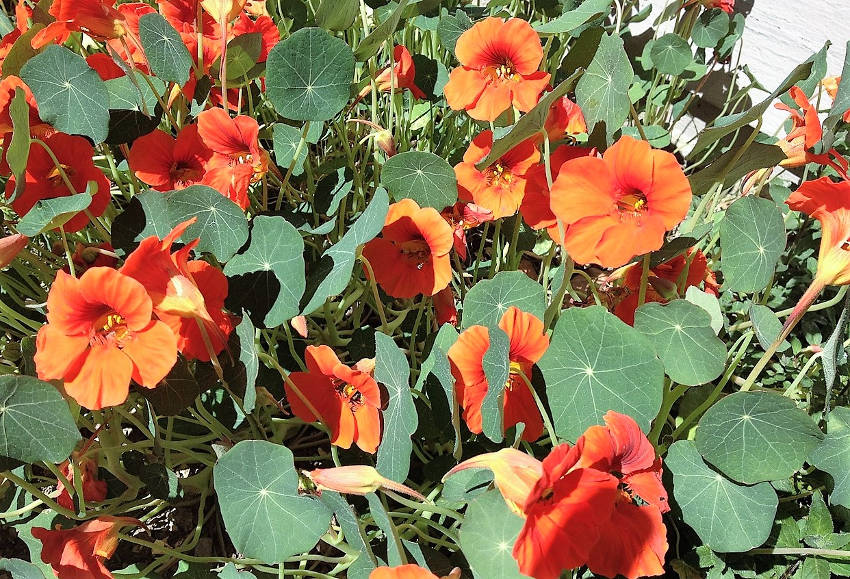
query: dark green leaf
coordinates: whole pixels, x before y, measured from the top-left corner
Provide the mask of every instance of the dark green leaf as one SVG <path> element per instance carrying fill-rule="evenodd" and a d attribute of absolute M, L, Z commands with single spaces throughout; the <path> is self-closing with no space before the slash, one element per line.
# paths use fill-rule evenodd
<path fill-rule="evenodd" d="M 259 559 L 265 563 L 280 562 L 293 555 L 311 550 L 327 530 L 331 519 L 331 511 L 314 497 L 299 495 L 298 480 L 291 451 L 287 447 L 264 441 L 241 441 L 219 459 L 213 470 L 214 481 L 219 507 L 227 532 L 237 551 L 246 557 Z"/>
<path fill-rule="evenodd" d="M 229 41 L 227 46 L 226 71 L 228 81 L 241 82 L 247 77 L 255 76 L 253 72 L 262 51 L 262 33 L 254 32 L 239 35 Z M 216 78 L 220 77 L 220 57 L 213 63 L 211 74 Z"/>
<path fill-rule="evenodd" d="M 480 281 L 469 290 L 464 301 L 462 327 L 467 328 L 473 325 L 482 325 L 492 327 L 496 327 L 504 314 L 510 306 L 515 306 L 521 310 L 532 314 L 542 320 L 545 308 L 543 287 L 524 273 L 519 271 L 499 272 L 491 279 Z"/>
<path fill-rule="evenodd" d="M 782 323 L 771 309 L 765 306 L 757 304 L 751 304 L 749 311 L 749 316 L 752 323 L 754 332 L 759 343 L 764 350 L 767 350 L 780 333 L 782 328 Z M 790 344 L 784 340 L 777 351 L 781 352 L 790 347 Z"/>
<path fill-rule="evenodd" d="M 139 39 L 153 74 L 164 81 L 173 82 L 181 86 L 187 82 L 192 64 L 192 59 L 185 44 L 178 33 L 168 22 L 164 17 L 157 13 L 149 13 L 141 16 L 138 21 L 139 31 Z"/>
<path fill-rule="evenodd" d="M 739 392 L 725 397 L 710 407 L 700 420 L 696 434 L 695 443 L 703 458 L 732 479 L 747 484 L 784 479 L 790 476 L 803 465 L 804 461 L 820 442 L 823 435 L 808 415 L 797 407 L 793 401 L 779 394 L 768 392 Z"/>
<path fill-rule="evenodd" d="M 716 8 L 702 12 L 695 22 L 691 37 L 697 47 L 706 48 L 714 48 L 723 37 L 728 33 L 730 24 L 730 19 L 727 13 L 720 9 Z"/>
<path fill-rule="evenodd" d="M 41 570 L 35 565 L 20 559 L 10 558 L 0 559 L 0 571 L 6 571 L 11 575 L 11 579 L 46 579 Z"/>
<path fill-rule="evenodd" d="M 33 57 L 41 52 L 41 49 L 37 50 L 33 48 L 31 43 L 35 35 L 45 27 L 43 23 L 33 23 L 32 27 L 21 35 L 13 44 L 3 61 L 2 72 L 2 78 L 6 78 L 11 75 L 20 76 L 22 67 Z"/>
<path fill-rule="evenodd" d="M 715 552 L 743 552 L 758 546 L 766 541 L 770 533 L 778 504 L 778 498 L 769 483 L 761 483 L 754 486 L 738 485 L 712 470 L 702 461 L 693 441 L 677 441 L 670 447 L 664 465 L 673 473 L 673 497 L 681 509 L 684 521 L 696 531 L 702 541 Z"/>
<path fill-rule="evenodd" d="M 785 229 L 782 213 L 773 201 L 752 196 L 737 199 L 728 209 L 720 227 L 721 267 L 724 277 L 724 289 L 739 292 L 754 292 L 763 289 L 769 282 L 774 273 L 775 267 L 785 248 Z"/>
<path fill-rule="evenodd" d="M 218 572 L 218 579 L 256 579 L 255 575 L 246 569 L 238 570 L 233 563 L 227 563 L 222 570 Z"/>
<path fill-rule="evenodd" d="M 9 202 L 19 195 L 25 186 L 25 180 L 24 175 L 29 154 L 31 142 L 30 138 L 29 109 L 23 89 L 15 88 L 15 94 L 9 107 L 9 112 L 13 127 L 11 140 L 6 151 L 6 160 L 15 178 L 15 189 Z"/>
<path fill-rule="evenodd" d="M 574 441 L 590 426 L 601 423 L 603 415 L 610 409 L 633 417 L 645 432 L 661 407 L 664 373 L 663 366 L 653 353 L 653 346 L 643 335 L 600 306 L 593 306 L 588 308 L 570 308 L 562 313 L 553 333 L 549 349 L 538 363 L 546 382 L 546 390 L 555 430 L 559 437 Z"/>
<path fill-rule="evenodd" d="M 451 372 L 451 367 L 447 355 L 448 350 L 458 338 L 458 332 L 452 325 L 445 323 L 439 330 L 432 346 L 430 353 L 422 363 L 419 376 L 416 383 L 416 389 L 422 391 L 429 374 L 434 376 L 440 384 L 444 392 L 454 432 L 455 442 L 453 453 L 458 460 L 461 446 L 460 421 L 460 415 L 457 398 L 454 392 L 454 379 Z M 436 403 L 431 398 L 432 406 Z"/>
<path fill-rule="evenodd" d="M 396 201 L 407 198 L 413 199 L 421 207 L 433 207 L 439 211 L 454 204 L 457 200 L 458 193 L 457 180 L 452 166 L 444 159 L 430 152 L 408 151 L 390 157 L 383 166 L 381 173 L 381 183 Z"/>
<path fill-rule="evenodd" d="M 416 431 L 418 420 L 409 385 L 409 365 L 404 353 L 396 345 L 392 338 L 382 333 L 375 333 L 375 344 L 376 348 L 374 378 L 386 387 L 389 395 L 387 406 L 383 413 L 383 433 L 377 456 L 377 469 L 383 476 L 402 483 L 407 477 L 410 465 L 410 455 L 412 451 L 411 435 Z"/>
<path fill-rule="evenodd" d="M 346 571 L 350 579 L 368 579 L 369 574 L 376 568 L 374 557 L 371 547 L 364 534 L 363 530 L 360 526 L 357 516 L 353 508 L 342 495 L 331 491 L 324 491 L 319 498 L 322 503 L 332 510 L 348 544 L 354 547 L 359 553 L 357 558 Z"/>
<path fill-rule="evenodd" d="M 551 34 L 556 34 L 571 33 L 585 24 L 609 13 L 611 8 L 611 0 L 587 0 L 578 6 L 565 12 L 560 16 L 547 22 L 534 24 L 533 27 L 537 32 L 544 35 Z"/>
<path fill-rule="evenodd" d="M 107 109 L 108 97 L 106 86 L 95 71 L 91 69 L 82 57 L 61 46 L 51 44 L 40 54 L 33 57 L 22 67 L 20 76 L 31 90 L 38 106 L 40 118 L 60 131 L 70 134 L 83 135 L 90 138 L 96 143 L 100 143 L 106 138 L 108 131 L 109 114 Z"/>
<path fill-rule="evenodd" d="M 693 194 L 702 195 L 708 192 L 714 185 L 722 182 L 723 188 L 738 181 L 751 172 L 760 169 L 776 166 L 787 157 L 778 146 L 754 142 L 749 147 L 741 156 L 739 148 L 732 149 L 722 155 L 705 168 L 695 173 L 689 177 Z"/>
<path fill-rule="evenodd" d="M 30 463 L 40 461 L 60 463 L 68 457 L 81 438 L 66 402 L 57 389 L 52 385 L 29 376 L 0 375 L 0 455 Z"/>
<path fill-rule="evenodd" d="M 840 126 L 844 115 L 850 108 L 850 42 L 848 40 L 845 51 L 845 57 L 841 79 L 837 91 L 836 95 L 829 113 L 823 123 L 823 139 L 821 145 L 821 150 L 826 151 L 833 147 L 835 139 L 836 127 Z M 6 62 L 4 62 L 3 68 L 5 76 Z"/>
<path fill-rule="evenodd" d="M 834 488 L 830 499 L 833 504 L 850 508 L 850 408 L 844 407 L 836 407 L 829 415 L 826 435 L 821 443 L 810 455 L 809 462 L 821 470 L 831 475 L 834 482 Z"/>
<path fill-rule="evenodd" d="M 91 203 L 92 197 L 88 192 L 72 195 L 39 200 L 26 214 L 17 225 L 18 232 L 28 236 L 33 237 L 44 231 L 57 228 L 63 225 L 81 211 L 85 210 Z"/>
<path fill-rule="evenodd" d="M 177 361 L 164 380 L 153 389 L 145 388 L 137 388 L 141 395 L 148 400 L 157 414 L 167 416 L 174 416 L 179 414 L 193 403 L 203 389 L 189 368 L 187 361 L 182 357 L 178 357 Z"/>
<path fill-rule="evenodd" d="M 302 28 L 275 46 L 268 55 L 266 83 L 267 96 L 277 112 L 287 119 L 305 121 L 323 121 L 332 119 L 346 106 L 350 96 L 350 87 L 354 74 L 354 56 L 346 43 L 319 28 Z"/>
<path fill-rule="evenodd" d="M 158 103 L 157 96 L 145 80 L 145 75 L 137 72 L 134 77 L 136 81 L 135 85 L 130 76 L 125 76 L 105 81 L 109 98 L 109 111 L 133 111 L 145 113 L 152 116 Z M 147 77 L 159 93 L 165 92 L 165 85 L 160 79 L 153 77 Z"/>
<path fill-rule="evenodd" d="M 148 491 L 153 497 L 165 500 L 177 498 L 179 490 L 178 483 L 178 479 L 175 473 L 160 463 L 145 464 L 141 469 L 138 476 L 145 485 Z"/>
<path fill-rule="evenodd" d="M 346 30 L 352 26 L 358 14 L 360 5 L 358 0 L 321 0 L 315 15 L 316 24 L 321 27 L 330 30 L 339 31 Z"/>
<path fill-rule="evenodd" d="M 228 383 L 237 388 L 243 396 L 243 407 L 247 413 L 252 412 L 256 404 L 256 381 L 259 371 L 259 361 L 255 341 L 255 329 L 249 316 L 243 311 L 242 321 L 235 327 L 235 332 L 239 341 L 239 347 L 236 379 L 226 376 Z"/>
<path fill-rule="evenodd" d="M 662 36 L 653 42 L 650 52 L 650 56 L 656 70 L 662 73 L 676 76 L 684 72 L 693 59 L 690 47 L 686 40 L 677 34 L 671 33 Z"/>
<path fill-rule="evenodd" d="M 377 53 L 381 45 L 392 36 L 399 24 L 409 0 L 400 0 L 398 5 L 392 13 L 372 30 L 358 45 L 354 53 L 357 61 L 366 61 Z"/>
<path fill-rule="evenodd" d="M 837 369 L 845 357 L 844 339 L 848 323 L 850 320 L 850 295 L 845 298 L 843 307 L 835 328 L 823 346 L 822 361 L 823 365 L 824 379 L 826 386 L 826 392 L 825 411 L 828 415 L 831 404 L 831 398 L 832 390 L 837 374 Z"/>
<path fill-rule="evenodd" d="M 591 133 L 598 122 L 604 122 L 608 136 L 624 124 L 629 115 L 630 104 L 628 89 L 634 77 L 634 73 L 620 36 L 604 34 L 602 37 L 596 53 L 586 71 L 576 86 L 576 99 L 584 114 L 588 129 Z"/>

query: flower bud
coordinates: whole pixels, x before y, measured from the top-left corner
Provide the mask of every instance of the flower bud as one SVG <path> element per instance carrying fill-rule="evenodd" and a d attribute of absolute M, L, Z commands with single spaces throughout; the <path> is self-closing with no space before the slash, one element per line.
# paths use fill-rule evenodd
<path fill-rule="evenodd" d="M 674 299 L 678 296 L 676 283 L 664 278 L 654 276 L 650 276 L 647 281 L 659 295 L 666 300 Z"/>
<path fill-rule="evenodd" d="M 389 490 L 415 497 L 421 501 L 425 501 L 425 497 L 413 489 L 385 478 L 372 467 L 363 465 L 352 465 L 325 469 L 315 469 L 307 474 L 319 490 L 329 490 L 349 494 L 364 495 L 379 489 Z"/>
<path fill-rule="evenodd" d="M 389 157 L 394 156 L 397 152 L 394 140 L 392 134 L 387 130 L 383 130 L 375 134 L 375 144 Z"/>
<path fill-rule="evenodd" d="M 0 239 L 0 269 L 4 268 L 9 265 L 23 248 L 27 245 L 29 238 L 21 234 L 13 234 Z"/>

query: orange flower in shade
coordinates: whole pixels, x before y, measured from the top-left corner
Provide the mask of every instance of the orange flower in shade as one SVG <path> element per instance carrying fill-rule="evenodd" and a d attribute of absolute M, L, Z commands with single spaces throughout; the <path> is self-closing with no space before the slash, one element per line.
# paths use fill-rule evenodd
<path fill-rule="evenodd" d="M 425 93 L 415 85 L 415 66 L 411 55 L 407 48 L 401 45 L 395 45 L 393 53 L 394 63 L 392 69 L 386 67 L 380 71 L 375 78 L 378 91 L 385 92 L 398 91 L 406 89 L 410 90 L 415 99 L 426 99 Z M 367 85 L 358 96 L 358 100 L 363 98 L 371 92 L 371 86 Z"/>
<path fill-rule="evenodd" d="M 86 61 L 90 68 L 96 71 L 100 78 L 105 81 L 125 76 L 125 71 L 115 62 L 111 56 L 103 53 L 95 53 L 86 57 Z"/>
<path fill-rule="evenodd" d="M 503 428 L 507 429 L 521 422 L 526 425 L 522 438 L 531 443 L 539 438 L 543 430 L 542 418 L 533 396 L 521 374 L 531 381 L 533 365 L 542 357 L 549 345 L 549 338 L 545 335 L 543 321 L 511 305 L 500 319 L 499 326 L 508 335 L 510 342 L 509 356 L 510 374 L 504 390 L 503 417 Z M 476 433 L 483 433 L 481 407 L 489 386 L 483 367 L 483 358 L 490 345 L 489 330 L 486 326 L 473 325 L 462 332 L 456 342 L 448 349 L 448 355 L 455 380 L 459 402 L 463 409 L 463 417 L 470 431 Z"/>
<path fill-rule="evenodd" d="M 187 125 L 178 134 L 176 139 L 164 131 L 156 130 L 135 140 L 130 150 L 128 161 L 130 167 L 141 181 L 160 191 L 167 191 L 184 188 L 191 185 L 201 183 L 205 175 L 205 167 L 213 155 L 212 151 L 206 147 L 199 137 L 197 125 Z"/>
<path fill-rule="evenodd" d="M 810 103 L 804 92 L 799 87 L 795 86 L 790 89 L 789 94 L 799 108 L 798 110 L 782 103 L 776 103 L 775 108 L 789 112 L 792 123 L 792 128 L 785 137 L 776 143 L 783 151 L 787 158 L 779 165 L 788 168 L 800 167 L 810 163 L 815 163 L 831 167 L 843 178 L 847 178 L 848 163 L 837 150 L 831 149 L 828 153 L 816 154 L 809 151 L 822 139 L 823 132 L 816 107 Z"/>
<path fill-rule="evenodd" d="M 146 388 L 155 388 L 168 373 L 176 361 L 177 350 L 175 336 L 166 324 L 152 319 L 152 302 L 144 287 L 139 282 L 111 268 L 97 267 L 88 270 L 78 279 L 59 271 L 47 298 L 47 322 L 37 333 L 35 361 L 38 377 L 43 380 L 64 380 L 64 390 L 83 407 L 94 410 L 123 403 L 127 399 L 131 379 Z"/>
<path fill-rule="evenodd" d="M 331 430 L 331 443 L 342 448 L 350 448 L 353 442 L 364 452 L 375 453 L 381 440 L 381 396 L 379 388 L 371 373 L 370 360 L 362 360 L 353 368 L 341 363 L 331 348 L 325 345 L 317 346 L 309 345 L 304 352 L 308 372 L 292 372 L 285 384 L 286 395 L 293 413 L 306 422 L 321 421 Z"/>
<path fill-rule="evenodd" d="M 490 153 L 493 143 L 493 132 L 486 129 L 475 137 L 465 153 L 462 162 L 455 166 L 455 172 L 458 180 L 459 198 L 463 201 L 471 201 L 483 208 L 492 212 L 493 219 L 514 215 L 519 208 L 525 192 L 527 171 L 540 160 L 540 155 L 533 138 L 523 141 L 481 172 L 474 166 Z"/>
<path fill-rule="evenodd" d="M 565 96 L 558 99 L 551 105 L 544 127 L 547 133 L 550 142 L 555 142 L 567 136 L 569 136 L 587 133 L 587 126 L 582 112 L 580 106 Z"/>
<path fill-rule="evenodd" d="M 524 113 L 535 106 L 540 95 L 549 83 L 550 75 L 538 70 L 543 57 L 543 51 L 539 36 L 526 21 L 514 17 L 505 21 L 499 18 L 490 17 L 478 22 L 457 39 L 455 53 L 461 65 L 452 71 L 444 92 L 448 104 L 454 110 L 465 109 L 472 119 L 486 121 L 493 121 L 512 105 Z"/>
<path fill-rule="evenodd" d="M 462 571 L 458 568 L 453 569 L 447 576 L 440 577 L 425 569 L 414 564 L 408 564 L 395 567 L 379 567 L 373 570 L 369 575 L 369 579 L 460 579 Z"/>
<path fill-rule="evenodd" d="M 839 85 L 842 77 L 838 76 L 824 78 L 821 82 L 821 85 L 833 101 L 836 99 Z M 842 120 L 847 123 L 850 123 L 850 108 L 842 115 Z"/>
<path fill-rule="evenodd" d="M 72 457 L 76 464 L 66 461 L 59 466 L 60 471 L 73 485 L 74 469 L 79 467 L 84 500 L 87 503 L 103 501 L 107 495 L 107 482 L 97 478 L 98 472 L 97 462 L 90 458 L 77 458 L 74 453 Z M 60 478 L 57 485 L 58 498 L 56 499 L 58 504 L 71 510 L 76 510 L 69 492 Z"/>
<path fill-rule="evenodd" d="M 29 87 L 17 76 L 10 75 L 0 80 L 0 133 L 6 134 L 12 132 L 13 126 L 9 108 L 18 88 L 23 90 L 26 102 L 29 107 L 29 121 L 30 133 L 35 136 L 47 135 L 55 132 L 52 126 L 41 121 L 36 102 Z M 9 143 L 4 143 L 3 148 L 7 147 Z"/>
<path fill-rule="evenodd" d="M 210 361 L 212 354 L 220 354 L 226 346 L 228 338 L 235 325 L 234 317 L 222 311 L 228 292 L 227 279 L 221 271 L 203 260 L 189 260 L 189 254 L 197 246 L 199 239 L 194 239 L 172 254 L 172 245 L 197 218 L 193 218 L 178 225 L 163 239 L 153 236 L 144 239 L 128 257 L 120 271 L 141 283 L 151 297 L 154 311 L 159 319 L 168 326 L 177 338 L 177 348 L 186 358 Z"/>
<path fill-rule="evenodd" d="M 38 48 L 54 42 L 64 42 L 70 32 L 83 32 L 95 39 L 103 40 L 120 38 L 127 33 L 126 20 L 124 15 L 114 7 L 114 2 L 104 2 L 100 0 L 54 0 L 48 11 L 56 20 L 37 33 L 32 40 L 32 47 Z"/>
<path fill-rule="evenodd" d="M 363 465 L 350 465 L 324 469 L 315 469 L 307 474 L 319 491 L 329 490 L 341 493 L 360 495 L 364 495 L 381 489 L 393 491 L 411 496 L 421 501 L 426 501 L 425 497 L 418 492 L 404 485 L 383 477 L 374 467 Z"/>
<path fill-rule="evenodd" d="M 525 222 L 532 228 L 536 230 L 546 229 L 551 239 L 557 243 L 561 243 L 560 233 L 556 218 L 550 207 L 550 195 L 546 173 L 545 165 L 541 163 L 533 166 L 526 174 L 526 181 L 525 192 L 520 207 L 520 211 Z M 586 156 L 595 155 L 596 148 L 589 148 L 563 145 L 554 150 L 550 156 L 550 170 L 553 177 L 557 176 L 559 170 L 564 163 L 572 159 Z"/>
<path fill-rule="evenodd" d="M 58 578 L 101 579 L 112 579 L 113 575 L 104 565 L 104 560 L 108 559 L 114 554 L 119 542 L 118 532 L 125 526 L 142 526 L 141 520 L 126 517 L 102 516 L 72 528 L 50 530 L 43 528 L 31 528 L 32 536 L 42 542 L 41 557 L 43 562 L 50 565 Z"/>
<path fill-rule="evenodd" d="M 664 574 L 663 563 L 668 546 L 662 514 L 668 511 L 667 494 L 661 482 L 661 460 L 656 458 L 654 449 L 631 417 L 610 411 L 603 417 L 607 426 L 591 426 L 573 447 L 565 443 L 558 446 L 541 462 L 515 449 L 504 449 L 499 452 L 473 458 L 452 469 L 446 476 L 467 468 L 491 468 L 497 487 L 511 504 L 518 505 L 526 520 L 515 542 L 513 553 L 522 573 L 538 579 L 557 579 L 564 570 L 587 565 L 593 573 L 609 577 L 622 575 L 629 579 Z"/>
<path fill-rule="evenodd" d="M 692 195 L 689 182 L 674 156 L 669 152 L 652 149 L 648 143 L 624 135 L 599 158 L 587 156 L 571 160 L 563 164 L 553 184 L 550 203 L 551 210 L 564 227 L 563 245 L 571 257 L 579 264 L 596 263 L 604 267 L 620 267 L 634 257 L 659 249 L 663 244 L 666 232 L 672 229 L 684 219 L 690 206 Z"/>
<path fill-rule="evenodd" d="M 704 291 L 719 296 L 719 288 L 714 273 L 708 266 L 706 257 L 701 251 L 692 249 L 650 270 L 645 298 L 646 302 L 666 303 L 675 296 L 683 296 L 688 287 L 698 287 L 704 283 Z M 626 324 L 633 325 L 635 312 L 638 306 L 639 291 L 643 268 L 638 264 L 632 264 L 625 272 L 622 285 L 628 293 L 614 308 L 614 313 Z"/>
<path fill-rule="evenodd" d="M 262 178 L 267 172 L 270 159 L 268 153 L 260 147 L 258 137 L 259 125 L 255 119 L 242 115 L 232 118 L 222 108 L 212 108 L 198 114 L 198 134 L 201 141 L 214 153 L 205 166 L 208 172 L 204 178 L 204 183 L 210 185 L 235 202 L 244 210 L 251 204 L 247 194 L 249 184 Z"/>
<path fill-rule="evenodd" d="M 372 267 L 376 281 L 388 295 L 398 298 L 411 298 L 419 294 L 432 295 L 447 287 L 452 277 L 449 253 L 453 245 L 452 229 L 434 208 L 421 208 L 413 199 L 404 199 L 390 206 L 382 232 L 382 237 L 369 241 L 361 251 Z"/>
<path fill-rule="evenodd" d="M 458 321 L 457 314 L 457 310 L 455 304 L 455 297 L 451 287 L 447 287 L 433 296 L 433 303 L 435 311 L 436 323 L 441 326 L 446 323 L 456 326 Z"/>
<path fill-rule="evenodd" d="M 23 192 L 12 201 L 12 208 L 22 217 L 40 200 L 68 196 L 86 191 L 90 180 L 95 183 L 93 198 L 87 212 L 96 217 L 102 215 L 110 201 L 110 183 L 101 171 L 96 168 L 92 160 L 94 149 L 86 139 L 61 133 L 55 133 L 43 139 L 59 161 L 62 172 L 54 163 L 47 151 L 41 146 L 35 144 L 31 146 L 24 177 L 25 184 Z M 64 224 L 64 231 L 75 232 L 84 228 L 90 221 L 85 212 L 80 212 Z M 14 194 L 16 179 L 12 175 L 6 185 L 6 196 L 10 198 Z M 74 191 L 70 190 L 62 176 L 63 171 Z"/>
<path fill-rule="evenodd" d="M 471 203 L 460 201 L 442 211 L 441 214 L 453 229 L 454 239 L 453 245 L 456 252 L 461 259 L 465 261 L 467 257 L 467 252 L 466 231 L 489 221 L 493 221 L 493 216 L 492 211 Z"/>

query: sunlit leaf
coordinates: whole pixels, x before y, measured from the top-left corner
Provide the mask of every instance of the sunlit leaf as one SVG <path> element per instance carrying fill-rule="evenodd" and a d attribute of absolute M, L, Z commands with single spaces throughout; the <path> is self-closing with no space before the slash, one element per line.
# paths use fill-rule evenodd
<path fill-rule="evenodd" d="M 630 101 L 628 95 L 628 89 L 634 77 L 633 69 L 623 46 L 623 39 L 618 35 L 604 34 L 601 39 L 596 53 L 576 87 L 576 99 L 584 115 L 588 129 L 592 132 L 597 123 L 604 122 L 608 136 L 624 124 L 629 115 Z"/>
<path fill-rule="evenodd" d="M 677 34 L 671 33 L 662 36 L 654 41 L 650 52 L 650 56 L 654 65 L 655 69 L 664 74 L 675 75 L 681 74 L 693 60 L 691 49 L 687 41 Z"/>
<path fill-rule="evenodd" d="M 164 17 L 157 13 L 149 13 L 141 16 L 138 21 L 139 31 L 139 38 L 152 73 L 163 81 L 174 82 L 181 86 L 187 82 L 192 64 L 192 58 L 180 36 Z"/>
<path fill-rule="evenodd" d="M 81 211 L 85 210 L 92 203 L 92 196 L 86 192 L 72 195 L 39 200 L 26 214 L 18 224 L 17 228 L 19 233 L 32 237 L 43 231 L 56 228 L 63 225 Z"/>
<path fill-rule="evenodd" d="M 468 507 L 460 533 L 460 544 L 476 579 L 510 579 L 527 577 L 519 572 L 518 564 L 512 555 L 513 545 L 523 525 L 523 519 L 511 511 L 498 491 L 492 490 L 473 500 Z"/>
<path fill-rule="evenodd" d="M 514 306 L 537 317 L 542 320 L 545 308 L 543 287 L 535 281 L 528 277 L 524 272 L 516 271 L 512 272 L 499 272 L 491 279 L 480 281 L 469 290 L 464 301 L 462 324 L 464 328 L 474 325 L 497 326 L 503 315 L 509 307 Z"/>
<path fill-rule="evenodd" d="M 381 171 L 381 183 L 396 201 L 408 198 L 413 199 L 421 207 L 432 207 L 439 210 L 452 205 L 457 201 L 458 190 L 455 172 L 446 160 L 432 153 L 419 151 L 409 151 L 389 157 Z"/>
<path fill-rule="evenodd" d="M 509 375 L 509 365 L 510 339 L 504 331 L 497 327 L 488 328 L 490 344 L 483 357 L 482 364 L 488 385 L 487 391 L 481 404 L 482 425 L 484 434 L 494 442 L 501 442 L 503 438 L 503 416 L 504 392 Z"/>
<path fill-rule="evenodd" d="M 594 20 L 600 16 L 607 15 L 611 8 L 612 0 L 589 0 L 582 3 L 578 6 L 565 12 L 560 16 L 547 22 L 534 24 L 533 27 L 541 35 L 570 33 L 587 23 Z"/>
<path fill-rule="evenodd" d="M 752 196 L 747 196 L 737 200 L 728 208 L 720 227 L 721 267 L 724 277 L 724 289 L 739 292 L 754 292 L 763 289 L 769 282 L 774 273 L 774 269 L 785 248 L 785 229 L 782 213 L 773 201 Z"/>
<path fill-rule="evenodd" d="M 410 390 L 409 381 L 410 370 L 407 359 L 402 351 L 395 343 L 392 338 L 382 333 L 375 333 L 375 343 L 376 347 L 374 376 L 377 381 L 385 386 L 390 397 L 383 413 L 383 433 L 377 456 L 377 469 L 383 476 L 401 483 L 408 477 L 412 447 L 411 435 L 417 430 L 418 418 Z"/>

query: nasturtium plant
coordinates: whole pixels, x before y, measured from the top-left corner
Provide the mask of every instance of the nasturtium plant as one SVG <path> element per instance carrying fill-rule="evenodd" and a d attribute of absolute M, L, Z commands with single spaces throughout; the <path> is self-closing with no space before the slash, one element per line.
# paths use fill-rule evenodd
<path fill-rule="evenodd" d="M 828 42 L 773 83 L 748 61 L 750 11 L 732 0 L 481 2 L 394 0 L 288 0 L 281 2 L 57 0 L 36 3 L 17 0 L 0 12 L 0 183 L 4 188 L 0 242 L 0 576 L 29 577 L 450 579 L 624 577 L 850 578 L 850 375 L 846 350 L 850 300 L 850 55 L 840 70 L 831 70 L 838 47 Z"/>

